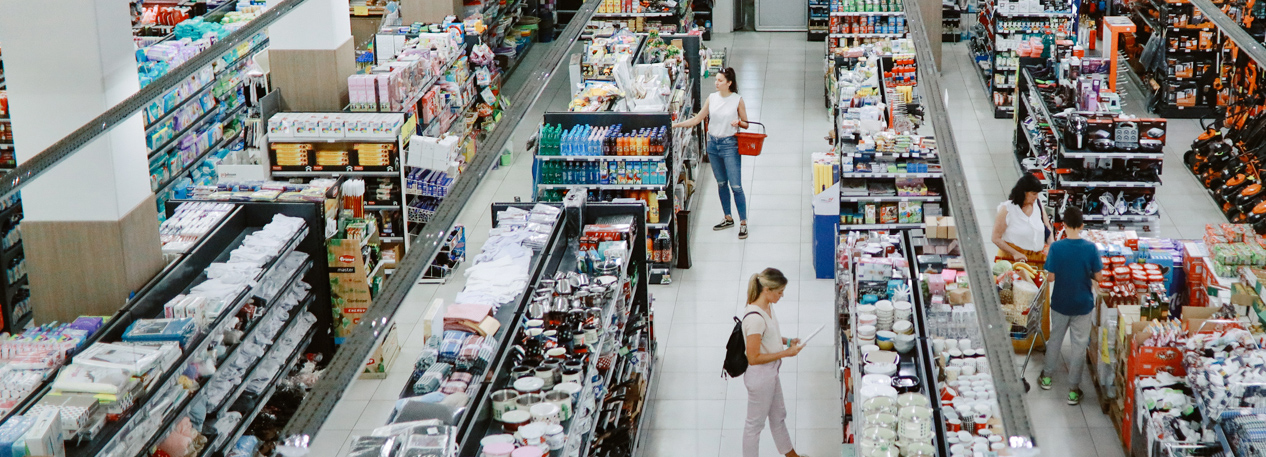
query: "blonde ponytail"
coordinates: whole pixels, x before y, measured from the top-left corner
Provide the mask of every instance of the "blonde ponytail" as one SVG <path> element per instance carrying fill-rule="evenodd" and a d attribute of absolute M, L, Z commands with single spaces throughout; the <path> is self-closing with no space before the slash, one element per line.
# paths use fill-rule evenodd
<path fill-rule="evenodd" d="M 759 273 L 752 275 L 749 284 L 747 296 L 747 304 L 753 304 L 764 290 L 777 289 L 787 286 L 788 280 L 779 269 L 771 268 L 767 268 Z"/>

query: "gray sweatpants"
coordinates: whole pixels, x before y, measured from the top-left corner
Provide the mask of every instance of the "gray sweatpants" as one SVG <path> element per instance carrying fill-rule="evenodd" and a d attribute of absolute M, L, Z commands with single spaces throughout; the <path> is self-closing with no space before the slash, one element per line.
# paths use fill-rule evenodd
<path fill-rule="evenodd" d="M 779 454 L 786 454 L 794 448 L 786 424 L 787 411 L 779 376 L 780 360 L 770 363 L 749 366 L 743 376 L 749 399 L 747 409 L 747 416 L 743 436 L 742 457 L 757 457 L 761 433 L 768 418 L 775 446 Z"/>
<path fill-rule="evenodd" d="M 1062 346 L 1066 332 L 1070 332 L 1073 352 L 1070 358 L 1066 359 L 1068 363 L 1070 389 L 1079 388 L 1079 384 L 1086 360 L 1086 353 L 1089 340 L 1092 320 L 1091 314 L 1071 316 L 1062 314 L 1053 310 L 1050 312 L 1051 326 L 1051 332 L 1046 351 L 1045 365 L 1042 372 L 1043 376 L 1051 376 L 1060 364 L 1062 358 Z"/>

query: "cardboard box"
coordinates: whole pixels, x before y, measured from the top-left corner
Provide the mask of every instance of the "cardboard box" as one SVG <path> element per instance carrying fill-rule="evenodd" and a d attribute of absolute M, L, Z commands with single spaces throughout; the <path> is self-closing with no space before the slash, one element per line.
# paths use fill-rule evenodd
<path fill-rule="evenodd" d="M 957 237 L 957 232 L 955 220 L 953 216 L 942 217 L 941 225 L 938 228 L 943 238 L 956 239 Z"/>
<path fill-rule="evenodd" d="M 393 321 L 388 329 L 382 340 L 371 354 L 361 374 L 361 378 L 374 379 L 385 379 L 391 366 L 398 357 L 400 353 L 401 347 L 398 337 L 397 326 Z"/>
<path fill-rule="evenodd" d="M 64 439 L 59 412 L 55 409 L 47 409 L 36 416 L 35 422 L 24 437 L 29 457 L 65 457 Z"/>
<path fill-rule="evenodd" d="M 1135 331 L 1131 341 L 1129 360 L 1127 364 L 1127 391 L 1133 389 L 1133 382 L 1136 377 L 1153 375 L 1162 371 L 1181 376 L 1185 375 L 1185 370 L 1182 364 L 1183 353 L 1178 349 L 1170 347 L 1163 347 L 1145 346 L 1144 344 L 1150 335 L 1147 322 L 1135 322 Z"/>

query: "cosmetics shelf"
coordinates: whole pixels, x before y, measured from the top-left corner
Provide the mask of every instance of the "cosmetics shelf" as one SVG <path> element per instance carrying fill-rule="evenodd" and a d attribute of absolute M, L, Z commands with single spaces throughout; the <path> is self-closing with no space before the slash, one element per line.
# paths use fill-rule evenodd
<path fill-rule="evenodd" d="M 1049 39 L 1052 33 L 1069 33 L 1076 25 L 1069 0 L 1059 0 L 1052 2 L 1045 2 L 1040 6 L 1047 8 L 1061 5 L 1068 10 L 1018 11 L 1032 5 L 1008 0 L 988 0 L 981 3 L 978 15 L 978 24 L 974 30 L 980 35 L 973 39 L 972 49 L 975 63 L 985 66 L 977 68 L 994 107 L 995 119 L 1011 118 L 1014 111 L 1018 75 L 1016 61 L 1021 44 L 1030 38 Z"/>

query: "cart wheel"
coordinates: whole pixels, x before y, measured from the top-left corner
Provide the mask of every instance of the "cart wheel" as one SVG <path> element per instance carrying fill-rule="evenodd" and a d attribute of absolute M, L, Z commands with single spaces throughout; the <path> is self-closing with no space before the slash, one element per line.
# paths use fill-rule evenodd
<path fill-rule="evenodd" d="M 1028 383 L 1027 379 L 1022 379 L 1024 388 L 1024 392 L 1027 394 L 1030 390 L 1031 387 L 1029 381 Z"/>

